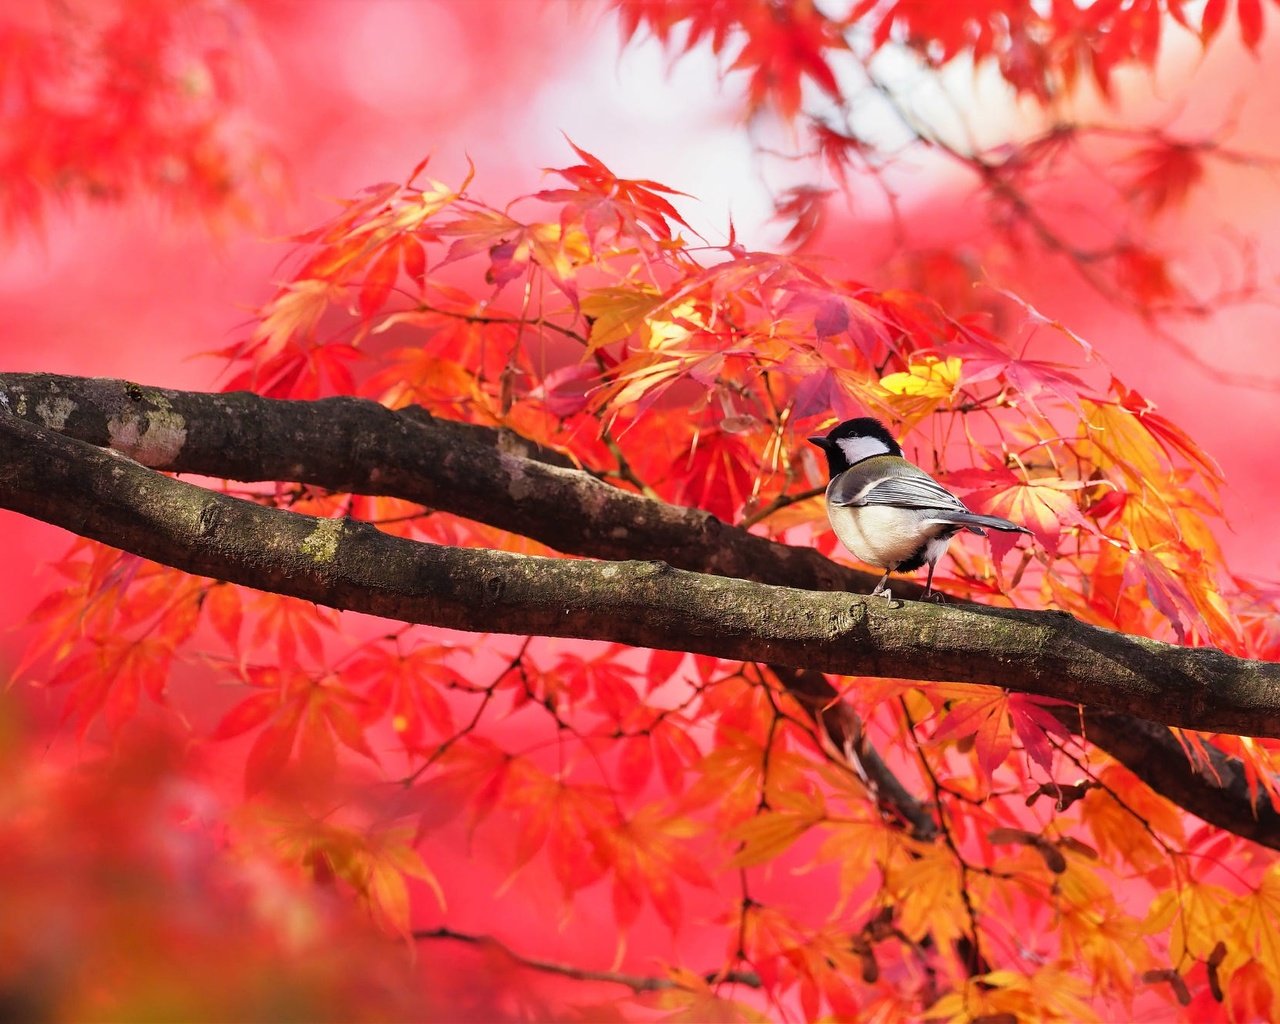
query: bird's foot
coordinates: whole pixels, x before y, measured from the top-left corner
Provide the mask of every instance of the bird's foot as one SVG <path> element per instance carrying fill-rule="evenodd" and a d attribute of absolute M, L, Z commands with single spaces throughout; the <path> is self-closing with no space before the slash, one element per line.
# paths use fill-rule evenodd
<path fill-rule="evenodd" d="M 903 603 L 901 600 L 895 598 L 887 584 L 887 578 L 868 594 L 869 599 L 883 598 L 885 608 L 902 607 Z"/>

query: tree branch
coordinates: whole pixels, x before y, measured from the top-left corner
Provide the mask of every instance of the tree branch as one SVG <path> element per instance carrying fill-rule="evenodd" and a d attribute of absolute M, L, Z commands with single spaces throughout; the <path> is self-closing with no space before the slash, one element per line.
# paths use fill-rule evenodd
<path fill-rule="evenodd" d="M 434 418 L 421 409 L 394 411 L 367 400 L 345 397 L 308 401 L 271 400 L 246 392 L 210 394 L 143 387 L 122 381 L 37 374 L 0 374 L 0 406 L 20 417 L 97 446 L 113 448 L 154 469 L 246 481 L 298 481 L 340 492 L 394 496 L 525 536 L 563 552 L 603 559 L 658 558 L 677 568 L 808 589 L 868 592 L 880 576 L 842 567 L 811 549 L 790 547 L 733 528 L 705 511 L 663 503 L 613 486 L 574 468 L 569 458 L 533 444 L 511 432 Z M 896 594 L 919 594 L 918 586 L 895 583 Z"/>
<path fill-rule="evenodd" d="M 417 930 L 412 933 L 414 940 L 451 940 L 467 944 L 497 949 L 518 964 L 527 968 L 563 976 L 576 980 L 602 982 L 623 985 L 638 993 L 667 990 L 683 987 L 671 978 L 581 968 L 566 964 L 526 956 L 516 952 L 504 943 L 490 936 L 473 935 L 442 927 L 428 930 Z M 758 975 L 748 972 L 732 971 L 725 973 L 709 972 L 702 977 L 709 983 L 737 984 L 759 989 L 762 983 Z"/>
<path fill-rule="evenodd" d="M 1206 744 L 1209 763 L 1198 767 L 1190 760 L 1185 748 L 1167 727 L 1132 716 L 1090 707 L 1083 711 L 1084 737 L 1114 758 L 1154 790 L 1201 819 L 1266 846 L 1280 850 L 1280 815 L 1263 793 L 1255 805 L 1243 763 Z M 1080 721 L 1076 709 L 1066 708 L 1057 716 L 1076 732 L 1080 732 Z"/>
<path fill-rule="evenodd" d="M 390 410 L 355 398 L 291 403 L 247 394 L 220 395 L 169 391 L 115 381 L 28 374 L 0 374 L 0 409 L 98 445 L 111 444 L 158 468 L 248 480 L 298 480 L 336 490 L 395 495 L 527 535 L 566 552 L 607 558 L 649 556 L 676 566 L 809 589 L 868 590 L 877 577 L 836 565 L 812 550 L 791 548 L 735 529 L 700 511 L 680 508 L 619 490 L 570 468 L 570 459 L 506 432 Z M 889 675 L 917 676 L 917 658 L 941 629 L 949 633 L 982 621 L 988 642 L 1002 642 L 990 629 L 1008 630 L 1031 645 L 1053 645 L 1060 629 L 1085 638 L 1112 637 L 1113 666 L 1095 650 L 1090 655 L 1095 682 L 1082 689 L 1060 688 L 1049 674 L 1042 692 L 1111 709 L 1102 717 L 1088 716 L 1087 736 L 1164 794 L 1212 823 L 1280 848 L 1280 818 L 1265 801 L 1255 809 L 1239 761 L 1224 757 L 1214 780 L 1193 772 L 1172 733 L 1126 716 L 1264 736 L 1276 728 L 1278 700 L 1273 667 L 1107 633 L 1045 613 L 892 608 L 905 632 L 897 643 L 833 670 L 876 675 L 875 656 Z M 1009 684 L 1024 645 L 991 655 L 978 644 L 954 655 L 969 658 L 979 681 Z M 83 483 L 71 486 L 64 510 L 28 511 L 77 531 L 88 498 Z M 39 497 L 45 486 L 39 472 L 20 485 L 11 471 L 3 476 L 4 502 L 11 508 Z M 254 567 L 271 568 L 270 543 L 254 556 L 251 543 L 241 555 L 248 563 L 244 584 L 270 590 L 270 581 Z M 171 554 L 183 568 L 227 579 L 220 555 L 196 569 L 179 542 Z M 828 640 L 809 637 L 798 643 L 824 647 L 828 661 L 806 658 L 809 669 L 835 664 Z M 121 526 L 104 520 L 100 540 L 125 547 Z M 839 611 L 807 609 L 806 614 L 853 614 L 860 606 L 830 594 Z M 38 471 L 41 446 L 53 440 L 30 438 Z M 357 524 L 322 527 L 334 539 Z M 199 490 L 189 501 L 231 500 Z M 1198 672 L 1233 680 L 1226 691 Z M 797 612 L 814 594 L 787 598 Z M 918 586 L 897 582 L 897 593 L 919 594 Z M 1111 669 L 1126 685 L 1111 691 Z M 93 450 L 66 455 L 72 465 Z M 1079 732 L 1080 715 L 1063 716 Z M 869 608 L 879 622 L 888 609 Z M 126 507 L 117 512 L 127 521 L 135 514 Z M 614 570 L 633 576 L 635 565 Z M 1233 707 L 1228 722 L 1217 713 Z M 117 467 L 131 464 L 105 455 Z"/>
<path fill-rule="evenodd" d="M 1002 685 L 1010 689 L 1077 702 L 1194 729 L 1280 737 L 1280 665 L 1238 659 L 1212 649 L 1191 649 L 1092 627 L 1063 613 L 897 602 L 779 587 L 679 570 L 661 561 L 592 562 L 450 547 L 399 539 L 353 519 L 321 519 L 233 498 L 162 475 L 109 449 L 104 450 L 9 416 L 0 418 L 0 502 L 3 506 L 182 570 L 344 609 L 405 621 L 470 631 L 599 640 L 854 675 Z"/>

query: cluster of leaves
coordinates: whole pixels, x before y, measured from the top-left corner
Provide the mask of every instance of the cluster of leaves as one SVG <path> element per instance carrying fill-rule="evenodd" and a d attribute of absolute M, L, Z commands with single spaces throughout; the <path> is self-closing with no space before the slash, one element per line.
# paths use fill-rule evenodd
<path fill-rule="evenodd" d="M 677 53 L 707 45 L 733 72 L 747 73 L 743 108 L 752 119 L 768 113 L 801 130 L 806 142 L 780 141 L 788 165 L 804 167 L 800 183 L 782 189 L 774 198 L 776 217 L 790 227 L 783 244 L 803 247 L 825 226 L 837 186 L 864 208 L 878 193 L 901 230 L 898 190 L 905 184 L 893 166 L 941 161 L 968 174 L 981 193 L 993 231 L 987 245 L 970 237 L 957 238 L 954 271 L 964 277 L 980 261 L 987 273 L 1014 284 L 1029 254 L 1059 256 L 1099 293 L 1148 323 L 1163 316 L 1201 316 L 1227 305 L 1257 300 L 1262 289 L 1252 245 L 1226 235 L 1213 241 L 1223 255 L 1211 268 L 1161 242 L 1156 221 L 1181 205 L 1213 166 L 1272 167 L 1272 160 L 1229 148 L 1222 139 L 1180 134 L 1165 127 L 1081 123 L 1072 113 L 1072 102 L 1086 81 L 1111 100 L 1113 74 L 1121 67 L 1154 68 L 1163 32 L 1179 25 L 1207 48 L 1223 31 L 1229 4 L 1220 0 L 1203 5 L 1174 0 L 1093 3 L 980 0 L 939 5 L 869 0 L 843 6 L 744 0 L 714 4 L 615 0 L 624 39 L 648 32 Z M 912 53 L 919 75 L 928 75 L 961 58 L 996 69 L 1014 96 L 1032 99 L 1049 123 L 1022 138 L 1003 138 L 990 149 L 917 111 L 911 89 L 880 68 L 877 55 Z M 1262 0 L 1239 0 L 1235 14 L 1243 44 L 1255 53 L 1262 34 Z M 936 250 L 916 251 L 904 241 L 894 273 L 936 274 Z M 897 122 L 906 139 L 877 135 L 876 121 Z M 1206 370 L 1233 383 L 1257 384 L 1255 380 L 1206 365 Z M 1174 337 L 1161 338 L 1191 360 L 1197 357 Z M 875 190 L 858 189 L 859 178 Z M 1212 273 L 1222 280 L 1205 286 Z"/>
<path fill-rule="evenodd" d="M 0 230 L 40 227 L 51 197 L 113 201 L 142 195 L 159 198 L 168 210 L 215 220 L 228 216 L 246 218 L 253 212 L 250 197 L 274 176 L 277 160 L 253 132 L 242 111 L 238 85 L 248 25 L 240 8 L 207 0 L 112 0 L 107 3 L 72 0 L 61 4 L 9 5 L 0 20 Z"/>
<path fill-rule="evenodd" d="M 645 28 L 664 43 L 688 50 L 706 41 L 732 72 L 746 72 L 749 112 L 769 106 L 789 120 L 800 111 L 806 80 L 833 99 L 842 100 L 843 53 L 865 61 L 891 44 L 909 47 L 929 66 L 937 69 L 963 55 L 979 66 L 990 62 L 1016 91 L 1046 104 L 1072 92 L 1086 77 L 1109 96 L 1115 71 L 1123 66 L 1155 67 L 1166 15 L 1207 45 L 1222 31 L 1228 7 L 1226 0 L 1143 0 L 1092 2 L 1081 0 L 976 0 L 938 5 L 909 0 L 866 0 L 836 5 L 804 0 L 783 5 L 767 0 L 729 0 L 711 5 L 694 0 L 614 0 L 626 39 Z M 1255 53 L 1263 31 L 1263 0 L 1238 0 L 1235 6 L 1241 41 Z"/>
<path fill-rule="evenodd" d="M 475 882 L 441 872 L 451 846 L 479 833 L 513 880 L 541 871 L 558 883 L 566 913 L 607 893 L 621 936 L 661 921 L 692 958 L 708 954 L 688 933 L 715 924 L 719 961 L 674 964 L 652 1001 L 697 1020 L 722 1013 L 930 1015 L 950 1019 L 1007 1014 L 1068 1021 L 1130 1010 L 1136 999 L 1192 1000 L 1199 1011 L 1221 1003 L 1235 1016 L 1275 1006 L 1280 963 L 1256 916 L 1268 914 L 1276 881 L 1271 854 L 1206 826 L 1195 827 L 1103 754 L 1071 738 L 1040 701 L 985 689 L 843 679 L 842 698 L 939 821 L 936 836 L 914 835 L 763 667 L 597 646 L 506 640 L 463 646 L 433 631 L 348 620 L 299 602 L 189 577 L 87 544 L 60 565 L 67 584 L 39 607 L 37 658 L 79 722 L 117 732 L 145 711 L 185 723 L 213 756 L 243 761 L 249 827 L 289 865 L 339 883 L 390 931 L 408 935 L 438 919 L 451 892 Z M 244 339 L 220 353 L 233 366 L 228 385 L 292 399 L 346 393 L 521 432 L 630 488 L 832 552 L 819 499 L 823 473 L 802 439 L 839 417 L 871 411 L 904 432 L 908 453 L 978 508 L 1028 524 L 1036 543 L 1018 554 L 960 542 L 941 586 L 960 597 L 1063 608 L 1095 624 L 1273 658 L 1277 638 L 1227 576 L 1214 536 L 1219 470 L 1191 439 L 1106 369 L 1086 342 L 1013 297 L 989 288 L 952 313 L 915 291 L 875 291 L 806 259 L 690 242 L 671 189 L 623 178 L 576 146 L 577 164 L 554 171 L 557 185 L 496 208 L 417 169 L 406 183 L 371 187 L 298 242 L 297 264 Z M 401 502 L 302 491 L 283 485 L 253 497 L 316 515 L 354 515 L 418 540 L 532 550 L 532 542 Z M 1274 745 L 1233 739 L 1261 800 L 1276 801 Z M 235 696 L 210 716 L 198 680 L 217 680 Z M 1187 735 L 1190 758 L 1214 738 Z"/>
<path fill-rule="evenodd" d="M 1036 605 L 1046 599 L 1098 624 L 1244 650 L 1242 629 L 1222 595 L 1230 590 L 1212 532 L 1220 474 L 1211 457 L 1137 393 L 1110 374 L 1087 342 L 1010 295 L 986 287 L 965 313 L 953 316 L 919 293 L 881 291 L 827 275 L 818 261 L 744 250 L 733 238 L 724 246 L 692 246 L 676 234 L 684 225 L 660 184 L 620 179 L 590 154 L 577 150 L 582 163 L 556 172 L 566 183 L 496 209 L 438 181 L 377 186 L 349 203 L 335 220 L 297 239 L 306 251 L 295 274 L 263 309 L 255 332 L 222 352 L 238 369 L 227 385 L 284 398 L 356 392 L 394 406 L 414 403 L 455 418 L 509 427 L 651 494 L 780 533 L 822 520 L 812 493 L 822 469 L 799 440 L 836 417 L 868 411 L 900 426 L 917 458 L 980 508 L 1027 523 L 1038 541 L 1013 571 L 1039 583 Z M 974 553 L 958 558 L 957 582 L 974 595 L 998 594 L 1000 560 Z M 412 528 L 424 537 L 457 537 L 426 519 Z"/>

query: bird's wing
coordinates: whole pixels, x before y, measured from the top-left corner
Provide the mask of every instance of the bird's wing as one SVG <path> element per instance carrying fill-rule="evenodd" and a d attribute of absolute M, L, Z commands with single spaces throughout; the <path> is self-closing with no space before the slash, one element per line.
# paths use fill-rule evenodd
<path fill-rule="evenodd" d="M 853 467 L 833 480 L 828 491 L 828 500 L 836 506 L 860 506 L 877 505 L 901 508 L 964 512 L 968 511 L 962 502 L 925 473 L 901 459 L 875 466 L 880 460 L 872 459 Z"/>
<path fill-rule="evenodd" d="M 968 511 L 960 500 L 927 475 L 922 473 L 918 476 L 905 476 L 889 478 L 878 483 L 864 495 L 864 504 L 885 505 L 907 508 Z"/>

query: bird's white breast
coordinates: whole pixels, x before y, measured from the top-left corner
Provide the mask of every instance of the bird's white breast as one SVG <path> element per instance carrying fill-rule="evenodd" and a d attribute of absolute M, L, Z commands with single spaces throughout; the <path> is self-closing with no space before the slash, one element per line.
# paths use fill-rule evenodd
<path fill-rule="evenodd" d="M 940 538 L 936 535 L 947 530 L 946 524 L 923 522 L 924 516 L 917 511 L 885 506 L 828 506 L 828 517 L 836 536 L 848 551 L 864 563 L 881 568 L 889 568 L 907 561 L 926 543 L 930 545 L 925 561 L 935 561 L 944 554 L 951 538 Z"/>

